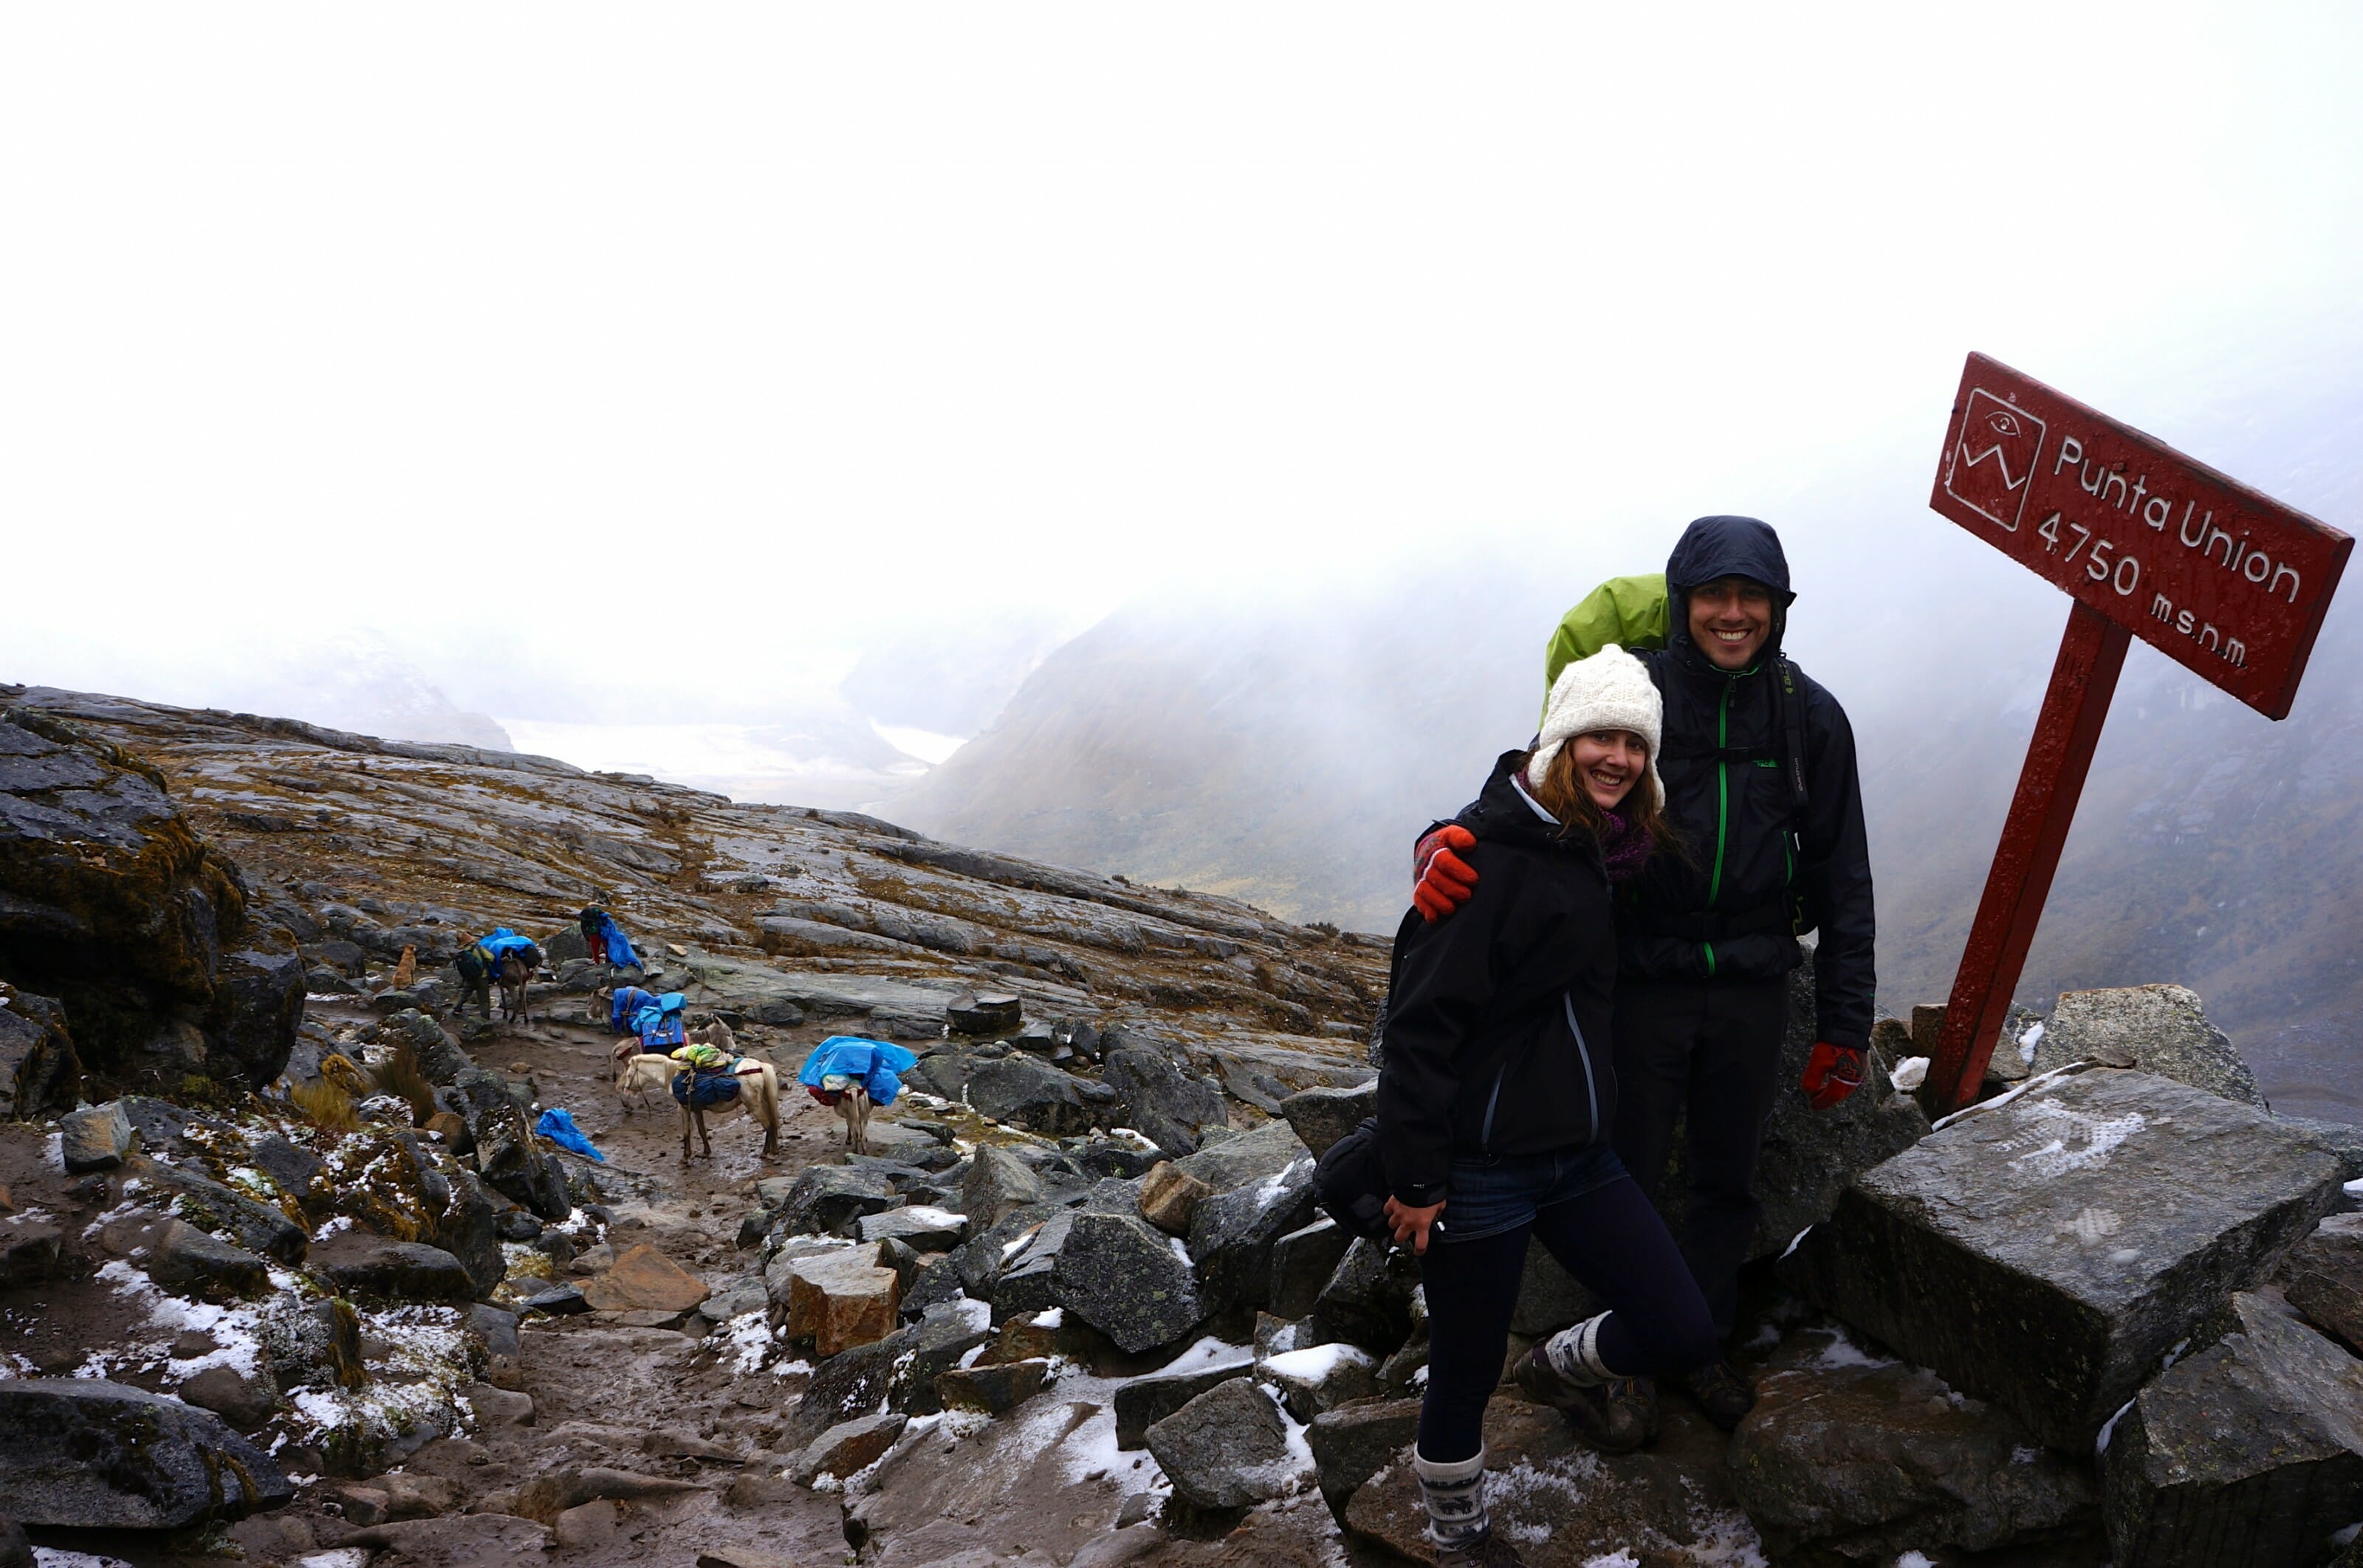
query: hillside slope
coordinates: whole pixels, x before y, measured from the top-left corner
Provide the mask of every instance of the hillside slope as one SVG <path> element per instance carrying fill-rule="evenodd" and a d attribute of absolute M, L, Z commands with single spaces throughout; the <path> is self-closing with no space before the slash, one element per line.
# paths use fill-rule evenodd
<path fill-rule="evenodd" d="M 539 934 L 563 931 L 586 900 L 605 900 L 655 958 L 667 988 L 815 1039 L 832 1026 L 916 1040 L 939 1034 L 948 1001 L 979 987 L 1017 991 L 1030 1017 L 1145 1025 L 1191 1050 L 1243 1099 L 1268 1105 L 1293 1087 L 1365 1076 L 1360 1047 L 1384 980 L 1384 944 L 1288 923 L 1233 900 L 1168 891 L 948 845 L 861 815 L 755 804 L 525 755 L 373 740 L 288 721 L 0 685 L 0 702 L 37 708 L 152 760 L 190 820 L 239 863 L 251 887 L 250 908 L 316 957 L 332 943 L 356 945 L 382 966 L 411 944 L 431 963 L 496 923 Z"/>

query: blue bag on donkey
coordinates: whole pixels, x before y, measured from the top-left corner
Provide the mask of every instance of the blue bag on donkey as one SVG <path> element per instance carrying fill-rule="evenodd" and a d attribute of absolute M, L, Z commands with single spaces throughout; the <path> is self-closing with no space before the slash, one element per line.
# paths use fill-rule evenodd
<path fill-rule="evenodd" d="M 671 1095 L 683 1108 L 710 1109 L 720 1104 L 736 1102 L 741 1090 L 738 1078 L 730 1066 L 714 1067 L 686 1067 L 672 1077 Z"/>

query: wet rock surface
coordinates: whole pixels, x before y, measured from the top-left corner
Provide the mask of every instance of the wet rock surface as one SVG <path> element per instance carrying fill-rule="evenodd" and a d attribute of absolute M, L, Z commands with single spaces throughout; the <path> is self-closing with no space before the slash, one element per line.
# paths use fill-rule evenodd
<path fill-rule="evenodd" d="M 2162 1565 L 2294 1563 L 2322 1560 L 2333 1536 L 2363 1517 L 2363 1364 L 2262 1297 L 2242 1294 L 2230 1304 L 2229 1331 L 2219 1342 L 2181 1360 L 2150 1383 L 2115 1419 L 2100 1459 L 2109 1540 L 2124 1568 L 2158 1568 Z"/>
<path fill-rule="evenodd" d="M 1198 1508 L 1215 1510 L 1243 1507 L 1281 1495 L 1290 1477 L 1291 1454 L 1286 1424 L 1270 1397 L 1247 1378 L 1223 1381 L 1147 1430 L 1144 1441 L 1171 1482 L 1176 1497 Z"/>
<path fill-rule="evenodd" d="M 2136 1069 L 2247 1104 L 2264 1105 L 2252 1070 L 2226 1036 L 2208 1021 L 2202 999 L 2186 987 L 2168 983 L 2061 993 L 2038 1043 L 2032 1070 L 2040 1074 L 2079 1060 Z"/>
<path fill-rule="evenodd" d="M 174 1529 L 209 1519 L 233 1519 L 288 1502 L 294 1490 L 273 1460 L 212 1413 L 139 1389 L 97 1379 L 0 1380 L 0 1516 L 27 1525 L 89 1529 Z"/>
<path fill-rule="evenodd" d="M 1890 1561 L 1906 1551 L 1951 1546 L 1977 1552 L 2075 1536 L 2098 1523 L 2094 1487 L 2080 1466 L 2036 1444 L 2022 1426 L 1989 1404 L 1961 1395 L 1927 1370 L 1865 1353 L 1836 1331 L 1799 1335 L 1758 1378 L 1758 1401 L 1733 1436 L 1728 1469 L 1734 1495 L 1776 1553 L 1809 1547 L 1855 1562 Z"/>
<path fill-rule="evenodd" d="M 2082 1447 L 2178 1342 L 2243 1285 L 2268 1270 L 2313 1226 L 2338 1191 L 2336 1157 L 2252 1108 L 2148 1074 L 2102 1069 L 2035 1086 L 2007 1104 L 1971 1114 L 1858 1178 L 1797 1251 L 1801 1278 L 1831 1310 L 1962 1390 L 1999 1403 L 2046 1443 Z"/>

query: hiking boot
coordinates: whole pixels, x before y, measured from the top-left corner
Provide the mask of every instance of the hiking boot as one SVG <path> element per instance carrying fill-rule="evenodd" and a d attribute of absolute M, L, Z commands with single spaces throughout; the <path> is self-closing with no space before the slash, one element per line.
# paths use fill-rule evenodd
<path fill-rule="evenodd" d="M 1538 1342 L 1518 1363 L 1513 1377 L 1518 1387 L 1532 1398 L 1561 1409 L 1580 1437 L 1602 1452 L 1613 1454 L 1629 1453 L 1644 1446 L 1654 1434 L 1655 1400 L 1650 1397 L 1646 1413 L 1634 1399 L 1616 1399 L 1611 1396 L 1615 1386 L 1643 1384 L 1640 1379 L 1614 1379 L 1611 1384 L 1584 1386 L 1564 1375 L 1552 1364 L 1544 1342 Z"/>
<path fill-rule="evenodd" d="M 1524 1561 L 1508 1541 L 1491 1529 L 1471 1542 L 1440 1550 L 1437 1560 L 1438 1568 L 1525 1568 Z"/>
<path fill-rule="evenodd" d="M 1655 1444 L 1660 1434 L 1659 1405 L 1654 1383 L 1647 1377 L 1613 1378 L 1605 1391 L 1611 1408 L 1629 1412 L 1631 1419 L 1638 1423 L 1643 1432 L 1643 1445 Z"/>
<path fill-rule="evenodd" d="M 1718 1428 L 1725 1432 L 1732 1431 L 1756 1403 L 1757 1392 L 1752 1383 L 1727 1360 L 1720 1360 L 1679 1379 L 1704 1415 Z"/>

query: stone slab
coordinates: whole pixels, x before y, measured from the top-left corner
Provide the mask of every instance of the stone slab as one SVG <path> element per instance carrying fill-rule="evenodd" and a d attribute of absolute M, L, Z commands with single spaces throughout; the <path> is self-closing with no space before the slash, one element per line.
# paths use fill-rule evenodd
<path fill-rule="evenodd" d="M 1964 1391 L 2002 1405 L 2043 1441 L 2073 1451 L 2090 1443 L 2102 1424 L 2157 1369 L 2162 1357 L 2236 1290 L 2275 1265 L 2337 1197 L 2339 1165 L 2334 1154 L 2258 1110 L 2147 1073 L 2102 1070 L 2032 1085 L 2013 1100 L 1966 1117 L 1854 1180 L 1829 1222 L 1815 1227 L 1795 1253 L 1798 1282 L 1839 1317 Z"/>

